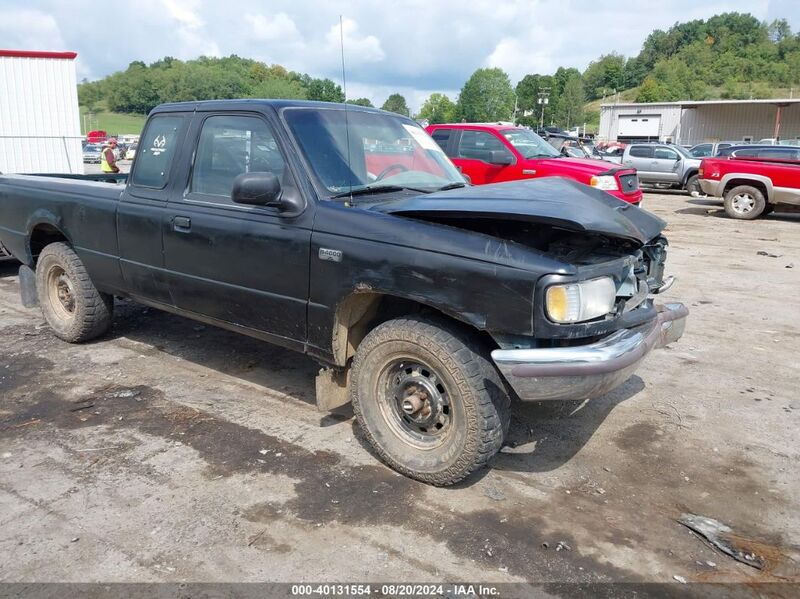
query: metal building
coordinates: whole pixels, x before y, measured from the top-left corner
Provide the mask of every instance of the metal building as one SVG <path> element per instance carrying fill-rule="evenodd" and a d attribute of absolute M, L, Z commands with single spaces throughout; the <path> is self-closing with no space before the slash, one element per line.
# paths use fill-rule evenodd
<path fill-rule="evenodd" d="M 0 49 L 0 173 L 32 173 L 41 172 L 83 174 L 80 122 L 75 64 L 76 52 L 50 52 L 7 50 Z"/>
<path fill-rule="evenodd" d="M 668 141 L 680 144 L 693 145 L 697 143 L 720 141 L 757 141 L 767 138 L 791 139 L 800 138 L 800 99 L 771 99 L 767 100 L 727 100 L 605 104 L 601 105 L 600 125 L 598 135 L 600 139 L 610 141 Z"/>

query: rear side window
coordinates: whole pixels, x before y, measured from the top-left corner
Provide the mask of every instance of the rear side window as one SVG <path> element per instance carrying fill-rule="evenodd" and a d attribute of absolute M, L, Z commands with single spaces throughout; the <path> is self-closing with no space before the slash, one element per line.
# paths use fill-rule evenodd
<path fill-rule="evenodd" d="M 449 156 L 453 153 L 448 150 L 448 146 L 453 130 L 451 129 L 437 129 L 432 132 L 432 137 L 437 143 Z"/>
<path fill-rule="evenodd" d="M 785 159 L 788 160 L 795 159 L 797 154 L 794 150 L 778 148 L 773 148 L 769 149 L 765 149 L 758 151 L 758 157 L 769 158 Z"/>
<path fill-rule="evenodd" d="M 165 115 L 151 117 L 140 141 L 132 177 L 133 185 L 150 188 L 163 189 L 167 183 L 172 162 L 176 153 L 178 144 L 180 140 L 179 135 L 183 128 L 184 118 L 178 115 Z"/>
<path fill-rule="evenodd" d="M 629 155 L 633 157 L 646 158 L 653 158 L 653 148 L 650 146 L 638 145 L 640 146 L 632 146 L 630 150 Z"/>

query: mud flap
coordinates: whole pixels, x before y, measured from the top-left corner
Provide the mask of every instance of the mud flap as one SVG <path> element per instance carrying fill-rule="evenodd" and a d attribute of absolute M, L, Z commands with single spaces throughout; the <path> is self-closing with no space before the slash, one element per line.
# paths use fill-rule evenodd
<path fill-rule="evenodd" d="M 325 412 L 329 411 L 344 405 L 350 401 L 349 390 L 349 369 L 345 370 L 341 370 L 332 368 L 322 368 L 316 378 L 315 384 L 316 390 L 316 401 L 318 410 Z"/>
<path fill-rule="evenodd" d="M 35 273 L 30 267 L 23 265 L 19 269 L 19 281 L 21 300 L 22 303 L 25 308 L 33 308 L 39 305 L 36 286 Z"/>

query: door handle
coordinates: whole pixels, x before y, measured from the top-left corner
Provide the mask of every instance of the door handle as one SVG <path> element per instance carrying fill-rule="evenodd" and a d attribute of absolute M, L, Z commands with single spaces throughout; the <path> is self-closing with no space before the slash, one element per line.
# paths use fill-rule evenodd
<path fill-rule="evenodd" d="M 173 229 L 178 232 L 189 232 L 191 229 L 191 220 L 189 217 L 181 216 L 175 216 L 173 219 Z"/>

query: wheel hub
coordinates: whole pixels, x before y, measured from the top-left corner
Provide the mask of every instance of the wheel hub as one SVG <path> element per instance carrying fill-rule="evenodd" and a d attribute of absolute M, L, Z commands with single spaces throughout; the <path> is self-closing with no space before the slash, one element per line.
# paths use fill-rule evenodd
<path fill-rule="evenodd" d="M 755 201 L 753 197 L 747 194 L 739 194 L 734 197 L 732 202 L 734 210 L 740 213 L 746 213 L 752 210 L 755 205 Z"/>
<path fill-rule="evenodd" d="M 385 399 L 395 415 L 396 421 L 405 432 L 424 439 L 437 437 L 447 431 L 450 420 L 450 406 L 446 391 L 440 379 L 433 370 L 422 364 L 414 362 L 400 361 L 389 366 L 387 386 Z"/>
<path fill-rule="evenodd" d="M 69 279 L 65 274 L 61 274 L 56 280 L 56 293 L 59 301 L 66 311 L 72 313 L 75 308 L 75 301 Z"/>

